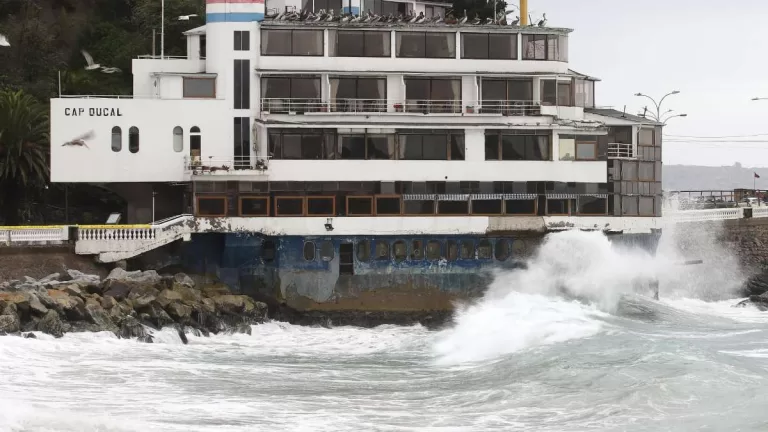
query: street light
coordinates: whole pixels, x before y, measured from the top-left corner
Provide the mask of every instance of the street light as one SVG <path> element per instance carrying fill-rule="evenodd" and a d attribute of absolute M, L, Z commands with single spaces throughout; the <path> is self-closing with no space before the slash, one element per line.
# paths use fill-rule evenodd
<path fill-rule="evenodd" d="M 650 113 L 651 119 L 659 123 L 666 124 L 666 122 L 673 118 L 680 117 L 687 117 L 687 114 L 678 114 L 669 116 L 665 120 L 664 116 L 672 112 L 673 110 L 669 110 L 662 113 L 661 108 L 664 101 L 667 97 L 672 95 L 676 95 L 681 92 L 677 90 L 673 90 L 675 91 L 670 92 L 663 96 L 658 103 L 654 98 L 642 93 L 636 93 L 635 96 L 648 98 L 653 104 L 655 108 L 655 114 L 652 110 Z M 648 109 L 645 108 L 644 118 L 648 113 Z"/>

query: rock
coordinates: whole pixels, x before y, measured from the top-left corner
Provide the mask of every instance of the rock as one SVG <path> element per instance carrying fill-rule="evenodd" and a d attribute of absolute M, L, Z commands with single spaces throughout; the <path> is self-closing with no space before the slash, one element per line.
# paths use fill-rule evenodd
<path fill-rule="evenodd" d="M 152 285 L 161 283 L 162 277 L 154 270 L 147 270 L 149 271 L 140 272 L 140 274 L 130 280 L 139 283 Z"/>
<path fill-rule="evenodd" d="M 0 316 L 0 335 L 5 335 L 7 334 L 19 332 L 21 328 L 21 324 L 18 315 L 14 314 L 4 314 Z"/>
<path fill-rule="evenodd" d="M 97 275 L 91 275 L 83 273 L 77 270 L 69 269 L 68 268 L 67 272 L 72 279 L 72 281 L 75 281 L 96 284 L 100 284 L 100 277 Z M 59 280 L 62 281 L 61 277 Z"/>
<path fill-rule="evenodd" d="M 145 328 L 139 322 L 136 318 L 127 315 L 120 323 L 118 334 L 119 337 L 124 338 L 135 338 L 139 341 L 149 343 L 153 342 L 152 336 L 147 333 Z"/>
<path fill-rule="evenodd" d="M 4 302 L 7 305 L 15 305 L 15 311 L 23 315 L 29 311 L 30 297 L 29 293 L 23 292 L 12 292 L 8 293 L 4 292 L 0 294 L 0 301 Z"/>
<path fill-rule="evenodd" d="M 135 282 L 150 285 L 154 285 L 160 283 L 162 279 L 156 271 L 151 270 L 143 272 L 141 271 L 127 271 L 119 267 L 115 267 L 110 273 L 105 280 L 115 280 Z"/>
<path fill-rule="evenodd" d="M 127 269 L 127 263 L 125 260 L 122 260 L 115 262 L 115 267 L 118 268 L 125 270 Z"/>
<path fill-rule="evenodd" d="M 102 298 L 101 303 L 102 308 L 106 310 L 112 309 L 113 307 L 117 306 L 117 302 L 114 297 L 107 295 Z"/>
<path fill-rule="evenodd" d="M 226 285 L 220 284 L 213 285 L 209 285 L 203 286 L 201 291 L 205 296 L 210 298 L 219 296 L 224 295 L 230 295 L 231 291 Z"/>
<path fill-rule="evenodd" d="M 188 344 L 188 340 L 186 335 L 182 326 L 176 326 L 176 329 L 179 336 L 179 337 L 184 345 Z"/>
<path fill-rule="evenodd" d="M 121 301 L 128 297 L 132 289 L 132 285 L 124 281 L 112 279 L 108 279 L 103 288 L 103 296 L 109 296 L 113 297 L 116 301 Z"/>
<path fill-rule="evenodd" d="M 44 291 L 36 293 L 35 295 L 38 299 L 46 308 L 51 309 L 55 309 L 57 306 L 56 302 L 51 298 L 47 290 L 44 290 Z"/>
<path fill-rule="evenodd" d="M 23 336 L 25 338 L 35 339 L 38 337 L 35 334 L 31 333 L 24 333 Z"/>
<path fill-rule="evenodd" d="M 59 290 L 63 291 L 70 295 L 71 296 L 83 297 L 83 292 L 78 284 L 69 284 L 69 285 L 59 288 Z"/>
<path fill-rule="evenodd" d="M 175 319 L 179 322 L 186 323 L 191 319 L 192 307 L 183 304 L 178 302 L 172 302 L 165 307 L 165 309 L 171 317 Z"/>
<path fill-rule="evenodd" d="M 203 297 L 201 291 L 186 285 L 183 285 L 178 283 L 174 283 L 172 290 L 180 294 L 185 303 L 191 306 L 195 306 L 201 302 Z"/>
<path fill-rule="evenodd" d="M 85 307 L 86 313 L 89 320 L 99 328 L 99 331 L 109 331 L 115 333 L 118 331 L 118 327 L 114 324 L 109 315 L 101 306 L 99 303 L 92 299 L 89 299 Z"/>
<path fill-rule="evenodd" d="M 160 292 L 152 286 L 142 284 L 133 286 L 130 293 L 128 297 L 132 302 L 133 306 L 137 309 L 145 306 L 155 301 L 157 296 Z"/>
<path fill-rule="evenodd" d="M 137 275 L 141 273 L 141 271 L 135 271 L 129 272 L 124 269 L 120 267 L 115 267 L 104 280 L 105 282 L 109 280 L 121 280 L 123 281 L 128 280 Z"/>
<path fill-rule="evenodd" d="M 87 319 L 87 314 L 85 308 L 85 303 L 82 298 L 75 296 L 69 296 L 66 292 L 57 290 L 49 290 L 49 294 L 53 300 L 58 306 L 69 321 L 82 321 Z"/>
<path fill-rule="evenodd" d="M 174 283 L 192 288 L 196 287 L 195 286 L 195 283 L 193 279 L 186 274 L 184 273 L 176 273 L 173 278 L 174 279 Z"/>
<path fill-rule="evenodd" d="M 230 328 L 226 330 L 225 331 L 224 333 L 229 335 L 236 334 L 243 334 L 252 335 L 252 328 L 250 325 L 246 324 L 241 324 Z"/>
<path fill-rule="evenodd" d="M 159 304 L 164 308 L 172 302 L 180 302 L 184 299 L 182 294 L 180 292 L 168 289 L 165 289 L 159 293 L 156 299 Z"/>
<path fill-rule="evenodd" d="M 29 305 L 30 313 L 38 316 L 42 316 L 48 313 L 48 309 L 41 301 L 36 294 L 31 294 L 30 292 L 29 297 Z"/>
<path fill-rule="evenodd" d="M 69 273 L 65 268 L 65 272 L 61 274 L 58 278 L 58 281 L 61 282 L 68 282 L 73 280 L 72 276 Z"/>
<path fill-rule="evenodd" d="M 238 316 L 242 316 L 252 323 L 261 323 L 266 319 L 267 309 L 267 304 L 260 302 L 256 302 L 248 296 L 242 295 L 222 295 L 212 298 L 215 304 L 217 309 L 225 314 Z"/>
<path fill-rule="evenodd" d="M 58 338 L 62 337 L 64 333 L 64 326 L 58 314 L 54 310 L 49 310 L 46 314 L 37 324 L 37 330 L 55 337 Z"/>
<path fill-rule="evenodd" d="M 768 295 L 764 294 L 760 295 L 753 295 L 749 296 L 749 298 L 742 301 L 733 306 L 736 307 L 743 308 L 751 305 L 755 307 L 761 311 L 768 311 Z"/>
<path fill-rule="evenodd" d="M 201 310 L 206 313 L 211 313 L 211 314 L 215 313 L 216 309 L 216 307 L 215 302 L 211 299 L 207 298 L 202 300 L 201 305 Z"/>
<path fill-rule="evenodd" d="M 60 273 L 53 273 L 38 280 L 37 282 L 41 284 L 45 284 L 51 282 L 58 282 L 60 277 Z"/>
<path fill-rule="evenodd" d="M 174 321 L 165 310 L 161 307 L 159 303 L 155 301 L 136 311 L 146 315 L 145 320 L 154 327 L 160 329 L 166 326 L 174 323 Z"/>
<path fill-rule="evenodd" d="M 30 284 L 38 284 L 38 281 L 35 279 L 29 276 L 24 276 L 24 282 Z"/>

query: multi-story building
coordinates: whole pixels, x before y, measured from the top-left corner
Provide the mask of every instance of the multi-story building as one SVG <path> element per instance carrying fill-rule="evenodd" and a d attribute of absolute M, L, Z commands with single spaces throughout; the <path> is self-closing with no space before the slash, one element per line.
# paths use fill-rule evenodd
<path fill-rule="evenodd" d="M 534 25 L 477 24 L 453 18 L 444 3 L 433 1 L 314 1 L 276 0 L 265 10 L 263 0 L 207 0 L 207 24 L 186 32 L 188 51 L 186 58 L 151 57 L 133 60 L 134 97 L 62 97 L 52 101 L 52 182 L 101 182 L 128 200 L 127 222 L 145 222 L 183 213 L 194 213 L 196 233 L 184 249 L 232 284 L 254 293 L 275 294 L 296 307 L 367 308 L 386 298 L 404 308 L 442 305 L 455 296 L 481 289 L 486 280 L 479 269 L 519 262 L 546 232 L 571 228 L 599 230 L 655 248 L 661 211 L 661 124 L 595 104 L 598 79 L 568 68 L 568 29 Z M 92 130 L 87 146 L 61 145 Z M 422 292 L 434 289 L 436 303 L 423 304 Z M 373 11 L 353 18 L 361 9 Z"/>

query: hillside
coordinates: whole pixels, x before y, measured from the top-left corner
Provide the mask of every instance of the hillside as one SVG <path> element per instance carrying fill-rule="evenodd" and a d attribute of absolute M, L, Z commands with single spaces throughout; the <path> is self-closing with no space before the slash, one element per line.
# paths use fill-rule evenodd
<path fill-rule="evenodd" d="M 679 190 L 730 190 L 738 188 L 752 188 L 754 179 L 753 173 L 757 173 L 761 178 L 756 179 L 756 188 L 761 189 L 768 189 L 768 168 L 752 168 L 742 167 L 739 163 L 731 166 L 722 166 L 718 167 L 704 166 L 674 165 L 663 165 L 663 187 L 664 191 Z"/>

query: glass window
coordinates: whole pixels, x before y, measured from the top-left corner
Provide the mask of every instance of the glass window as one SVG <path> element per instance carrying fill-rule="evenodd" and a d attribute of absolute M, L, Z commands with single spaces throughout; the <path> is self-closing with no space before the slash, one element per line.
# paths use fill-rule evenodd
<path fill-rule="evenodd" d="M 183 78 L 183 98 L 216 98 L 216 93 L 215 78 L 184 77 Z"/>
<path fill-rule="evenodd" d="M 500 160 L 500 150 L 499 143 L 500 135 L 496 133 L 486 133 L 485 138 L 485 160 Z"/>
<path fill-rule="evenodd" d="M 250 130 L 250 117 L 235 117 L 233 121 L 233 149 L 235 168 L 240 168 L 250 166 L 250 139 L 251 135 Z"/>
<path fill-rule="evenodd" d="M 129 127 L 129 151 L 132 153 L 137 153 L 139 150 L 139 146 L 140 142 L 139 138 L 139 130 L 136 126 Z"/>
<path fill-rule="evenodd" d="M 543 135 L 511 135 L 501 134 L 501 160 L 519 160 L 542 161 L 551 160 L 550 155 L 550 137 Z M 486 134 L 486 152 L 493 151 L 493 137 L 498 140 L 498 135 L 495 133 Z M 486 160 L 494 160 L 489 158 L 489 154 L 486 153 Z"/>
<path fill-rule="evenodd" d="M 488 34 L 472 33 L 462 33 L 462 58 L 469 59 L 485 59 L 489 58 L 489 43 Z"/>
<path fill-rule="evenodd" d="M 426 252 L 426 256 L 428 260 L 433 260 L 433 261 L 441 259 L 441 245 L 439 241 L 431 240 L 427 242 Z"/>
<path fill-rule="evenodd" d="M 354 31 L 340 30 L 336 32 L 336 38 L 335 51 L 330 55 L 342 57 L 390 57 L 390 32 L 384 31 Z"/>
<path fill-rule="evenodd" d="M 366 143 L 367 159 L 395 159 L 395 135 L 366 135 Z"/>
<path fill-rule="evenodd" d="M 389 251 L 389 245 L 386 241 L 382 240 L 378 240 L 375 244 L 375 254 L 376 260 L 390 260 Z"/>
<path fill-rule="evenodd" d="M 450 160 L 465 160 L 465 146 L 463 130 L 461 134 L 453 133 L 450 134 Z"/>
<path fill-rule="evenodd" d="M 490 241 L 485 239 L 484 239 L 479 242 L 478 247 L 477 255 L 479 259 L 491 259 L 492 257 L 493 249 Z"/>
<path fill-rule="evenodd" d="M 576 153 L 576 141 L 574 137 L 570 136 L 559 136 L 559 160 L 566 160 L 571 161 L 575 159 Z"/>
<path fill-rule="evenodd" d="M 448 33 L 428 32 L 430 33 L 426 33 L 426 58 L 455 58 L 456 56 L 455 44 L 456 38 L 456 34 L 452 32 Z"/>
<path fill-rule="evenodd" d="M 558 81 L 557 97 L 558 105 L 561 106 L 572 106 L 571 89 L 571 82 L 566 82 Z"/>
<path fill-rule="evenodd" d="M 456 261 L 458 258 L 458 244 L 454 241 L 450 240 L 446 242 L 446 256 L 448 261 Z"/>
<path fill-rule="evenodd" d="M 465 260 L 470 259 L 474 259 L 475 255 L 474 246 L 474 242 L 470 240 L 461 240 L 460 255 L 461 259 Z"/>
<path fill-rule="evenodd" d="M 268 216 L 268 197 L 244 197 L 240 196 L 240 216 Z"/>
<path fill-rule="evenodd" d="M 488 34 L 489 41 L 488 46 L 489 44 L 488 59 L 517 59 L 517 34 Z"/>
<path fill-rule="evenodd" d="M 586 141 L 576 140 L 576 156 L 577 160 L 597 160 L 597 141 Z"/>
<path fill-rule="evenodd" d="M 567 215 L 569 212 L 569 200 L 565 199 L 547 199 L 547 214 L 554 215 Z"/>
<path fill-rule="evenodd" d="M 426 33 L 410 32 L 396 32 L 396 41 L 397 57 L 418 58 L 426 58 Z"/>
<path fill-rule="evenodd" d="M 251 77 L 249 60 L 244 60 L 236 59 L 234 62 L 234 109 L 250 109 L 250 87 Z"/>
<path fill-rule="evenodd" d="M 227 199 L 223 197 L 207 197 L 199 196 L 197 199 L 197 214 L 200 216 L 210 216 L 221 217 L 226 216 L 227 206 Z"/>
<path fill-rule="evenodd" d="M 335 197 L 321 197 L 307 196 L 307 215 L 320 216 L 333 216 L 335 208 Z"/>
<path fill-rule="evenodd" d="M 523 60 L 547 60 L 547 48 L 546 50 L 547 35 L 539 34 L 522 34 L 523 46 Z"/>
<path fill-rule="evenodd" d="M 366 151 L 365 142 L 365 135 L 338 135 L 339 145 L 340 159 L 364 160 Z"/>
<path fill-rule="evenodd" d="M 401 215 L 401 199 L 398 197 L 376 197 L 376 206 L 375 210 L 377 215 Z"/>
<path fill-rule="evenodd" d="M 593 214 L 607 214 L 607 199 L 587 196 L 580 196 L 578 199 L 578 210 L 580 214 L 592 215 Z"/>
<path fill-rule="evenodd" d="M 323 56 L 323 30 L 288 30 L 262 29 L 261 34 L 261 51 L 262 55 L 282 55 L 305 56 Z"/>
<path fill-rule="evenodd" d="M 183 151 L 183 130 L 180 126 L 176 126 L 173 130 L 173 149 L 175 152 L 179 152 Z"/>
<path fill-rule="evenodd" d="M 323 261 L 331 261 L 334 257 L 335 252 L 334 247 L 332 242 L 328 241 L 322 241 L 320 248 L 320 256 Z"/>
<path fill-rule="evenodd" d="M 640 128 L 638 135 L 638 145 L 645 146 L 654 146 L 654 129 L 650 128 Z"/>
<path fill-rule="evenodd" d="M 111 135 L 111 148 L 113 152 L 120 152 L 122 148 L 122 131 L 120 127 L 116 126 L 112 128 Z"/>
<path fill-rule="evenodd" d="M 270 262 L 274 261 L 276 254 L 276 244 L 272 241 L 268 240 L 263 242 L 262 249 L 262 259 L 266 262 Z"/>
<path fill-rule="evenodd" d="M 495 247 L 495 258 L 500 261 L 505 261 L 510 255 L 510 246 L 509 241 L 504 239 L 499 239 L 501 240 L 497 240 Z"/>
<path fill-rule="evenodd" d="M 405 260 L 407 256 L 407 247 L 405 242 L 401 240 L 397 240 L 393 245 L 393 254 L 396 262 L 401 262 Z"/>
<path fill-rule="evenodd" d="M 276 216 L 299 216 L 303 215 L 304 211 L 304 199 L 299 197 L 280 197 L 275 199 L 276 203 Z"/>
<path fill-rule="evenodd" d="M 308 261 L 314 261 L 315 257 L 315 244 L 312 242 L 305 242 L 303 248 L 303 255 L 305 260 Z"/>
<path fill-rule="evenodd" d="M 412 240 L 411 260 L 420 260 L 424 259 L 424 246 L 422 240 Z"/>
<path fill-rule="evenodd" d="M 250 50 L 250 31 L 234 31 L 234 51 L 246 51 Z"/>
<path fill-rule="evenodd" d="M 370 257 L 370 242 L 367 240 L 362 240 L 357 243 L 357 257 L 358 261 L 365 262 L 369 261 Z"/>
<path fill-rule="evenodd" d="M 557 105 L 558 101 L 557 92 L 557 80 L 541 80 L 541 98 L 542 104 L 552 106 Z"/>

